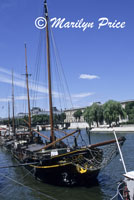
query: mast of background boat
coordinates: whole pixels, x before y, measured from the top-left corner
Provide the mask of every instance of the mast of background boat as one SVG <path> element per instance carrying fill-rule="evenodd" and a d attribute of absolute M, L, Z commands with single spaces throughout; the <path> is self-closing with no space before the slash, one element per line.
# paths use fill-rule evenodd
<path fill-rule="evenodd" d="M 9 133 L 10 135 L 10 104 L 8 100 L 8 121 Z"/>
<path fill-rule="evenodd" d="M 31 129 L 31 117 L 30 104 L 29 90 L 28 75 L 29 77 L 27 66 L 27 52 L 26 43 L 25 46 L 25 57 L 26 71 L 26 75 L 25 73 L 26 77 L 26 81 L 27 91 L 28 105 L 28 117 L 29 121 L 28 119 L 29 123 L 29 130 L 30 134 L 32 134 Z"/>
<path fill-rule="evenodd" d="M 54 133 L 53 122 L 53 116 L 52 101 L 52 95 L 51 80 L 51 74 L 50 59 L 50 50 L 49 37 L 48 22 L 49 24 L 48 13 L 47 4 L 46 0 L 44 2 L 45 14 L 45 18 L 47 23 L 46 28 L 46 39 L 47 55 L 47 59 L 48 75 L 48 81 L 49 97 L 49 101 L 50 117 L 51 133 L 50 139 L 52 142 L 55 141 Z"/>
<path fill-rule="evenodd" d="M 13 70 L 12 72 L 12 131 L 14 134 L 15 136 L 16 134 L 15 127 L 15 123 L 14 110 L 14 83 Z"/>

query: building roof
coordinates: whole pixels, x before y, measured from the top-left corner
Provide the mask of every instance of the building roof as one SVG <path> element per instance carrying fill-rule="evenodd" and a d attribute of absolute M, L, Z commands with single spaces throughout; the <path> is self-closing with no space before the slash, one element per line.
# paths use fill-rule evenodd
<path fill-rule="evenodd" d="M 120 101 L 121 104 L 125 104 L 130 102 L 134 102 L 134 100 L 127 100 L 125 101 Z"/>
<path fill-rule="evenodd" d="M 87 107 L 74 108 L 72 108 L 64 110 L 64 112 L 68 111 L 72 111 L 85 109 L 88 107 L 86 106 Z"/>

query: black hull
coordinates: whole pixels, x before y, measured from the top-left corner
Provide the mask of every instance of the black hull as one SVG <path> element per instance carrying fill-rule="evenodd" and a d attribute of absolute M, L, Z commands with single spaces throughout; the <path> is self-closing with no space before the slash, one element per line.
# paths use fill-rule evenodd
<path fill-rule="evenodd" d="M 76 166 L 70 165 L 66 165 L 68 166 L 64 166 L 52 168 L 47 169 L 41 168 L 35 168 L 28 166 L 25 168 L 28 169 L 33 174 L 35 178 L 45 183 L 50 184 L 62 186 L 92 186 L 97 184 L 98 183 L 97 178 L 98 174 L 100 170 L 92 171 L 88 171 L 84 173 L 81 173 L 77 171 Z"/>
<path fill-rule="evenodd" d="M 24 168 L 28 169 L 35 178 L 43 182 L 50 184 L 62 186 L 73 186 L 77 185 L 84 186 L 92 186 L 97 184 L 97 177 L 100 170 L 100 168 L 93 169 L 93 163 L 89 165 L 88 166 L 86 158 L 91 159 L 91 155 L 87 149 L 81 150 L 82 149 L 78 150 L 75 150 L 75 151 L 50 158 L 40 159 L 33 159 L 29 157 L 24 161 L 25 160 L 20 160 L 20 156 L 17 151 L 12 151 L 13 156 L 22 164 L 27 164 Z M 96 160 L 98 158 L 101 162 L 102 156 L 102 152 L 99 150 L 97 150 Z M 33 165 L 27 163 L 34 163 L 37 162 L 37 164 Z M 92 154 L 93 156 L 93 151 Z"/>

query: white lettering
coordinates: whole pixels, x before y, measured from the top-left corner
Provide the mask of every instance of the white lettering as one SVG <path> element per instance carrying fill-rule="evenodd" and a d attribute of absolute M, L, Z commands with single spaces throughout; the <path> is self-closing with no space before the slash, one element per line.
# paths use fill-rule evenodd
<path fill-rule="evenodd" d="M 66 18 L 57 18 L 55 17 L 50 19 L 52 29 L 53 28 L 61 28 L 59 29 L 67 28 L 67 29 L 71 28 L 82 29 L 84 31 L 88 28 L 92 29 L 95 25 L 94 22 L 85 22 L 83 18 L 79 20 L 75 21 L 77 22 L 71 21 L 73 22 L 67 21 L 66 22 Z M 104 27 L 107 27 L 111 29 L 117 29 L 121 28 L 122 29 L 126 27 L 126 22 L 121 22 L 117 20 L 111 21 L 106 17 L 102 17 L 98 19 L 98 29 L 100 29 Z M 38 29 L 42 29 L 46 28 L 47 22 L 45 18 L 43 17 L 38 17 L 35 21 L 35 25 Z"/>
<path fill-rule="evenodd" d="M 106 18 L 102 17 L 104 18 L 99 18 L 98 22 L 99 21 L 101 21 L 99 24 L 98 30 L 99 29 L 103 26 L 106 26 L 108 22 L 108 18 Z"/>
<path fill-rule="evenodd" d="M 82 28 L 84 32 L 87 28 L 93 28 L 94 26 L 94 22 L 84 22 L 84 21 L 83 17 L 82 19 L 77 21 L 78 22 L 65 22 L 66 19 L 64 17 L 63 19 L 59 18 L 57 20 L 56 16 L 55 18 L 53 18 L 49 21 L 52 22 L 53 22 L 51 26 L 53 29 L 53 27 L 58 28 L 56 27 L 63 28 L 71 28 L 69 27 L 74 28 L 80 28 L 80 29 Z"/>
<path fill-rule="evenodd" d="M 125 28 L 126 24 L 126 22 L 122 22 L 120 27 L 123 28 Z"/>
<path fill-rule="evenodd" d="M 118 29 L 121 28 L 125 28 L 126 23 L 124 22 L 122 22 L 122 23 L 116 20 L 114 22 L 110 22 L 108 18 L 104 17 L 103 18 L 99 18 L 98 22 L 99 21 L 100 22 L 98 26 L 98 29 L 102 28 L 100 27 L 108 26 L 110 28 L 114 28 Z"/>
<path fill-rule="evenodd" d="M 64 24 L 64 28 L 70 28 L 71 26 L 70 22 L 67 22 Z"/>
<path fill-rule="evenodd" d="M 54 21 L 51 27 L 53 28 L 53 27 L 57 28 L 59 25 L 59 28 L 63 28 L 63 26 L 62 26 L 65 20 L 65 18 L 61 19 L 62 18 L 57 19 L 56 16 L 54 19 L 53 17 L 50 21 L 50 22 Z"/>
<path fill-rule="evenodd" d="M 75 22 L 71 22 L 72 29 L 73 28 L 75 28 Z"/>

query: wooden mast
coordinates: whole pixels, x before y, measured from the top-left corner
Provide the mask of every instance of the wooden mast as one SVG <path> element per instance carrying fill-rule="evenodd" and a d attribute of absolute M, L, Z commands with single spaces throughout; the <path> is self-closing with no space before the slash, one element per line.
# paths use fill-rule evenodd
<path fill-rule="evenodd" d="M 49 24 L 48 13 L 47 4 L 46 0 L 44 0 L 45 15 L 46 23 L 46 39 L 47 55 L 47 59 L 48 75 L 48 81 L 49 97 L 49 101 L 50 117 L 51 133 L 50 139 L 53 143 L 55 140 L 54 134 L 53 121 L 53 115 L 52 100 L 52 95 L 51 80 L 51 74 L 50 59 L 50 46 L 49 37 L 48 22 Z"/>
<path fill-rule="evenodd" d="M 25 73 L 26 77 L 26 81 L 27 91 L 28 105 L 28 117 L 29 121 L 28 119 L 29 123 L 29 131 L 32 135 L 31 128 L 31 117 L 30 104 L 29 90 L 28 75 L 29 77 L 27 66 L 27 52 L 26 43 L 25 45 L 25 57 L 26 71 L 26 75 Z"/>
<path fill-rule="evenodd" d="M 14 134 L 15 135 L 16 135 L 15 128 L 15 124 L 14 111 L 14 83 L 13 70 L 12 71 L 12 130 Z"/>
<path fill-rule="evenodd" d="M 9 133 L 10 135 L 10 104 L 8 100 L 8 121 Z"/>

